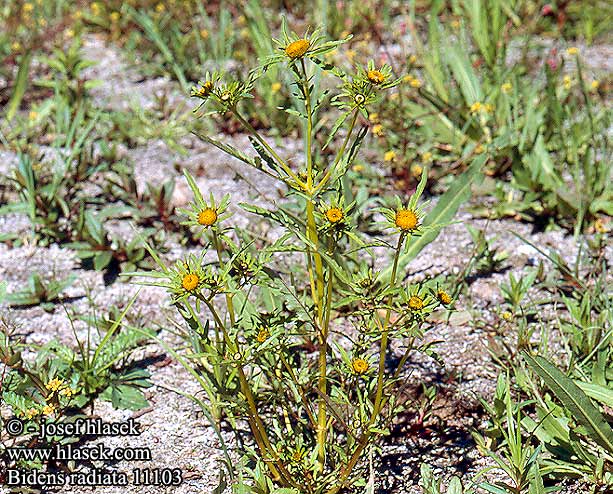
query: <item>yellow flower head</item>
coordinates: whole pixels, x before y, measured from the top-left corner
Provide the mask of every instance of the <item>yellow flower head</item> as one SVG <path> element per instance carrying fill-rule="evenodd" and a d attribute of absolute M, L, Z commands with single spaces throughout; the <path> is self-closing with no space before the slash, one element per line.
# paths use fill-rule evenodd
<path fill-rule="evenodd" d="M 383 130 L 383 126 L 381 124 L 377 124 L 373 126 L 372 130 L 374 135 L 378 137 L 382 137 L 384 134 Z"/>
<path fill-rule="evenodd" d="M 46 404 L 42 409 L 42 414 L 46 416 L 49 416 L 55 413 L 56 409 L 54 405 L 50 404 Z"/>
<path fill-rule="evenodd" d="M 164 4 L 162 3 L 158 3 L 155 8 L 155 10 L 159 13 L 163 12 L 166 9 Z"/>
<path fill-rule="evenodd" d="M 509 82 L 504 82 L 506 83 L 502 84 L 501 89 L 504 94 L 508 94 L 511 92 L 512 88 L 512 84 Z"/>
<path fill-rule="evenodd" d="M 205 98 L 205 97 L 209 96 L 212 91 L 214 87 L 214 85 L 212 81 L 207 81 L 203 84 L 202 84 L 200 88 L 198 88 L 196 92 L 198 96 Z"/>
<path fill-rule="evenodd" d="M 25 415 L 26 415 L 26 418 L 31 419 L 38 415 L 40 413 L 38 409 L 34 408 L 29 408 L 31 409 L 28 409 Z"/>
<path fill-rule="evenodd" d="M 574 56 L 579 54 L 579 49 L 576 47 L 571 47 L 567 49 L 566 52 L 569 56 Z"/>
<path fill-rule="evenodd" d="M 485 147 L 481 144 L 479 144 L 475 147 L 474 151 L 476 154 L 480 154 L 484 152 L 485 151 Z"/>
<path fill-rule="evenodd" d="M 280 90 L 282 86 L 280 82 L 275 82 L 271 85 L 271 89 L 272 93 L 276 93 Z"/>
<path fill-rule="evenodd" d="M 423 299 L 416 295 L 412 295 L 409 300 L 408 305 L 411 310 L 419 310 L 423 309 L 424 305 L 424 303 Z"/>
<path fill-rule="evenodd" d="M 49 390 L 53 392 L 57 392 L 60 388 L 64 386 L 64 384 L 63 380 L 56 378 L 54 378 L 47 383 L 45 387 Z"/>
<path fill-rule="evenodd" d="M 66 387 L 60 391 L 60 395 L 64 396 L 68 398 L 69 398 L 75 394 L 75 390 L 69 387 Z"/>
<path fill-rule="evenodd" d="M 450 304 L 452 300 L 449 294 L 443 290 L 438 290 L 437 293 L 437 298 L 441 304 L 445 305 L 449 305 Z"/>
<path fill-rule="evenodd" d="M 29 13 L 33 11 L 34 7 L 31 3 L 25 3 L 23 6 L 23 10 L 25 13 Z"/>
<path fill-rule="evenodd" d="M 187 273 L 189 274 L 184 275 L 182 279 L 182 286 L 185 290 L 190 291 L 194 290 L 198 285 L 200 281 L 198 275 L 191 273 Z"/>
<path fill-rule="evenodd" d="M 410 209 L 401 209 L 396 212 L 395 219 L 395 224 L 400 230 L 405 231 L 411 231 L 415 230 L 418 226 L 419 220 L 418 216 L 416 212 Z"/>
<path fill-rule="evenodd" d="M 417 58 L 416 55 L 413 54 L 409 56 L 408 60 L 410 64 L 415 64 L 417 62 Z"/>
<path fill-rule="evenodd" d="M 593 80 L 590 85 L 591 89 L 593 90 L 597 90 L 599 88 L 600 84 L 601 83 L 597 80 Z"/>
<path fill-rule="evenodd" d="M 384 157 L 384 161 L 389 162 L 393 161 L 396 157 L 396 153 L 392 150 L 385 152 Z"/>
<path fill-rule="evenodd" d="M 411 87 L 415 88 L 419 88 L 422 86 L 422 82 L 418 79 L 417 78 L 413 78 L 409 83 Z"/>
<path fill-rule="evenodd" d="M 566 89 L 570 89 L 572 85 L 572 80 L 570 76 L 566 75 L 563 78 L 563 84 L 565 88 Z"/>
<path fill-rule="evenodd" d="M 381 72 L 378 70 L 369 70 L 367 73 L 367 77 L 369 81 L 373 84 L 379 84 L 383 83 L 385 79 L 385 75 Z"/>
<path fill-rule="evenodd" d="M 470 107 L 470 112 L 474 114 L 479 112 L 482 110 L 483 106 L 481 102 L 474 102 Z"/>
<path fill-rule="evenodd" d="M 421 176 L 423 171 L 423 167 L 422 166 L 418 164 L 414 164 L 411 168 L 411 172 L 412 176 L 419 179 Z"/>
<path fill-rule="evenodd" d="M 198 224 L 205 226 L 212 226 L 217 220 L 218 216 L 216 210 L 212 208 L 204 208 L 198 215 Z"/>
<path fill-rule="evenodd" d="M 260 328 L 256 336 L 256 340 L 259 344 L 263 343 L 270 337 L 270 333 L 268 329 L 264 327 L 263 327 L 261 328 Z"/>
<path fill-rule="evenodd" d="M 429 150 L 422 155 L 422 160 L 425 162 L 427 162 L 431 160 L 433 156 L 431 152 Z"/>
<path fill-rule="evenodd" d="M 308 50 L 310 46 L 310 41 L 306 39 L 300 39 L 291 43 L 285 48 L 285 52 L 288 57 L 293 60 L 302 57 Z"/>
<path fill-rule="evenodd" d="M 112 22 L 116 22 L 118 21 L 120 17 L 120 13 L 116 11 L 115 11 L 111 13 L 109 17 Z"/>
<path fill-rule="evenodd" d="M 359 375 L 363 375 L 364 374 L 368 371 L 369 367 L 369 366 L 368 362 L 364 359 L 360 358 L 354 358 L 351 363 L 351 367 L 354 372 Z"/>
<path fill-rule="evenodd" d="M 342 220 L 344 216 L 343 211 L 339 208 L 334 207 L 329 209 L 325 212 L 325 215 L 327 219 L 330 223 L 337 223 Z"/>
<path fill-rule="evenodd" d="M 507 311 L 506 311 L 502 313 L 502 318 L 507 321 L 512 321 L 513 317 L 513 315 L 511 312 Z"/>

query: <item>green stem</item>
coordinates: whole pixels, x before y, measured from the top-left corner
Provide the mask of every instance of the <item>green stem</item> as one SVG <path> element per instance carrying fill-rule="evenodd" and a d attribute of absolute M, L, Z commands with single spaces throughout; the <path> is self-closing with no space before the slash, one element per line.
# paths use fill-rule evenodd
<path fill-rule="evenodd" d="M 391 314 L 391 309 L 388 308 L 382 330 L 382 337 L 380 346 L 379 365 L 377 380 L 377 387 L 373 410 L 372 414 L 365 431 L 361 434 L 356 448 L 347 464 L 342 470 L 336 486 L 326 492 L 326 494 L 337 494 L 344 485 L 360 457 L 362 452 L 366 447 L 372 434 L 371 429 L 381 409 L 383 386 L 383 382 L 385 367 L 385 356 L 387 351 L 388 337 L 389 332 L 388 327 Z M 394 289 L 396 277 L 399 257 L 405 235 L 401 233 L 396 246 L 390 283 L 390 289 Z"/>
<path fill-rule="evenodd" d="M 332 166 L 328 169 L 326 173 L 318 185 L 316 186 L 315 191 L 316 192 L 322 189 L 325 185 L 340 162 L 348 144 L 359 115 L 359 110 L 356 108 L 346 136 L 341 147 L 338 152 L 334 162 Z"/>
<path fill-rule="evenodd" d="M 213 229 L 212 231 L 214 248 L 215 248 L 217 253 L 220 269 L 225 269 L 225 265 L 223 261 L 221 244 L 218 237 L 217 232 Z M 234 326 L 235 322 L 235 314 L 233 304 L 233 294 L 226 291 L 225 297 L 226 299 L 227 309 L 230 319 L 231 326 Z"/>

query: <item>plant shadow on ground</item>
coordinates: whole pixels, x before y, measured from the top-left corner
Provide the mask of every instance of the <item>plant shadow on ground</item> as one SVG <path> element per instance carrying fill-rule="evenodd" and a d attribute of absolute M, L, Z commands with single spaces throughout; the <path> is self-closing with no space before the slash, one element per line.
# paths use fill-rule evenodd
<path fill-rule="evenodd" d="M 420 479 L 420 466 L 425 463 L 437 468 L 443 468 L 451 474 L 463 474 L 476 468 L 475 459 L 465 454 L 467 450 L 475 450 L 475 444 L 471 432 L 472 424 L 477 423 L 484 412 L 476 400 L 468 400 L 459 394 L 454 374 L 443 370 L 433 373 L 424 369 L 426 373 L 420 377 L 419 381 L 436 387 L 437 393 L 429 404 L 427 410 L 421 409 L 421 413 L 413 407 L 397 417 L 389 435 L 385 437 L 383 452 L 376 468 L 378 472 L 378 494 L 389 494 L 397 492 L 408 492 L 408 488 L 417 486 Z M 407 402 L 419 404 L 424 398 L 424 391 L 419 383 L 405 389 L 403 397 Z"/>

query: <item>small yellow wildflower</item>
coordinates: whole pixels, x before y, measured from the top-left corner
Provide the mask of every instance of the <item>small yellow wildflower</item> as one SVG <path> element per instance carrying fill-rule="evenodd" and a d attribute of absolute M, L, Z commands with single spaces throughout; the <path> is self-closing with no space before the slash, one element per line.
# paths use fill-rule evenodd
<path fill-rule="evenodd" d="M 374 112 L 369 114 L 368 118 L 371 123 L 377 123 L 379 119 L 379 114 L 376 112 Z"/>
<path fill-rule="evenodd" d="M 476 154 L 480 154 L 484 152 L 485 151 L 485 147 L 481 144 L 479 144 L 475 147 L 474 151 Z"/>
<path fill-rule="evenodd" d="M 369 70 L 367 73 L 367 77 L 369 81 L 373 84 L 380 84 L 384 82 L 385 78 L 384 74 L 378 70 Z"/>
<path fill-rule="evenodd" d="M 395 225 L 403 231 L 411 231 L 416 229 L 419 223 L 419 219 L 415 211 L 408 209 L 401 209 L 396 212 L 395 219 Z"/>
<path fill-rule="evenodd" d="M 423 299 L 416 295 L 412 295 L 409 300 L 408 305 L 411 310 L 419 310 L 423 309 L 424 305 L 424 303 Z"/>
<path fill-rule="evenodd" d="M 165 5 L 162 3 L 158 3 L 155 8 L 156 12 L 160 13 L 165 11 Z"/>
<path fill-rule="evenodd" d="M 591 89 L 595 91 L 598 90 L 599 86 L 600 86 L 600 82 L 597 80 L 593 80 L 590 85 Z"/>
<path fill-rule="evenodd" d="M 494 109 L 495 108 L 493 104 L 487 103 L 489 104 L 485 104 L 484 108 L 487 113 L 493 113 Z"/>
<path fill-rule="evenodd" d="M 275 82 L 271 85 L 271 89 L 272 93 L 276 93 L 281 89 L 282 85 L 280 82 Z"/>
<path fill-rule="evenodd" d="M 12 51 L 19 51 L 21 48 L 21 44 L 18 42 L 16 41 L 12 43 L 11 46 Z"/>
<path fill-rule="evenodd" d="M 483 107 L 483 104 L 480 102 L 474 102 L 470 107 L 470 112 L 473 114 L 477 113 L 481 111 Z"/>
<path fill-rule="evenodd" d="M 373 126 L 372 131 L 374 135 L 378 137 L 382 137 L 384 134 L 383 130 L 383 126 L 381 124 L 377 124 Z"/>
<path fill-rule="evenodd" d="M 417 60 L 417 59 L 416 55 L 413 54 L 409 56 L 408 60 L 410 64 L 415 64 Z"/>
<path fill-rule="evenodd" d="M 458 29 L 460 26 L 460 21 L 456 19 L 454 19 L 451 23 L 452 28 L 454 29 Z"/>
<path fill-rule="evenodd" d="M 414 164 L 411 168 L 411 172 L 412 176 L 416 178 L 420 178 L 422 174 L 423 170 L 423 167 L 418 164 Z"/>
<path fill-rule="evenodd" d="M 452 300 L 449 294 L 443 290 L 438 290 L 437 293 L 437 298 L 441 304 L 445 305 L 449 305 L 450 304 Z"/>
<path fill-rule="evenodd" d="M 384 161 L 389 162 L 394 161 L 396 157 L 396 155 L 395 151 L 391 150 L 384 153 Z"/>
<path fill-rule="evenodd" d="M 23 9 L 24 13 L 30 13 L 33 11 L 34 7 L 31 3 L 28 2 L 23 5 Z"/>
<path fill-rule="evenodd" d="M 182 286 L 185 290 L 190 291 L 194 290 L 198 285 L 200 281 L 198 275 L 191 273 L 187 273 L 189 274 L 184 275 L 182 281 Z"/>
<path fill-rule="evenodd" d="M 51 404 L 46 404 L 42 409 L 42 414 L 46 416 L 49 416 L 53 414 L 56 410 L 55 406 Z"/>
<path fill-rule="evenodd" d="M 365 168 L 364 165 L 360 164 L 357 164 L 353 166 L 352 169 L 354 172 L 359 173 L 363 172 Z"/>
<path fill-rule="evenodd" d="M 310 41 L 306 39 L 300 39 L 291 43 L 285 48 L 285 52 L 288 57 L 292 59 L 296 59 L 302 57 L 308 50 L 310 46 Z"/>
<path fill-rule="evenodd" d="M 422 161 L 425 162 L 429 162 L 432 158 L 433 156 L 431 152 L 429 150 L 422 155 Z"/>
<path fill-rule="evenodd" d="M 512 84 L 509 82 L 504 82 L 506 83 L 502 84 L 501 89 L 504 94 L 508 94 L 511 92 L 512 88 Z"/>
<path fill-rule="evenodd" d="M 69 398 L 75 394 L 75 390 L 69 387 L 66 387 L 60 391 L 60 395 L 64 396 L 68 398 Z"/>
<path fill-rule="evenodd" d="M 502 313 L 502 318 L 507 321 L 511 321 L 513 318 L 512 312 L 506 311 Z"/>
<path fill-rule="evenodd" d="M 26 414 L 25 414 L 27 419 L 31 419 L 38 415 L 40 413 L 38 409 L 34 408 L 31 408 L 27 410 Z"/>
<path fill-rule="evenodd" d="M 350 62 L 354 59 L 356 55 L 356 51 L 352 49 L 348 50 L 347 49 L 346 55 L 348 59 Z"/>
<path fill-rule="evenodd" d="M 260 328 L 256 336 L 256 340 L 259 344 L 263 343 L 270 337 L 270 333 L 268 329 L 263 327 L 264 328 Z"/>
<path fill-rule="evenodd" d="M 594 224 L 594 228 L 597 233 L 606 233 L 607 229 L 604 222 L 601 218 L 599 218 L 595 220 Z"/>
<path fill-rule="evenodd" d="M 64 384 L 63 380 L 56 378 L 54 378 L 47 383 L 45 387 L 49 390 L 53 392 L 57 392 L 60 388 L 64 386 Z"/>
<path fill-rule="evenodd" d="M 563 78 L 563 84 L 565 88 L 567 90 L 571 88 L 572 84 L 572 80 L 570 76 L 566 75 Z"/>
<path fill-rule="evenodd" d="M 75 31 L 72 29 L 68 29 L 65 33 L 66 38 L 70 39 L 74 37 L 75 35 Z"/>
<path fill-rule="evenodd" d="M 38 113 L 35 111 L 33 110 L 29 112 L 28 116 L 29 120 L 34 120 L 38 117 Z"/>
<path fill-rule="evenodd" d="M 200 35 L 203 39 L 207 39 L 209 36 L 209 34 L 208 30 L 204 29 L 203 29 L 201 30 L 200 31 Z"/>
<path fill-rule="evenodd" d="M 115 11 L 111 13 L 109 17 L 112 22 L 115 23 L 119 20 L 120 16 L 120 13 L 116 11 Z"/>
<path fill-rule="evenodd" d="M 38 23 L 40 27 L 46 27 L 47 23 L 47 21 L 46 20 L 41 18 L 42 19 L 39 19 Z"/>
<path fill-rule="evenodd" d="M 212 226 L 217 220 L 218 216 L 216 210 L 212 208 L 204 208 L 198 215 L 198 224 L 205 226 Z"/>
<path fill-rule="evenodd" d="M 344 216 L 343 211 L 339 208 L 334 207 L 329 209 L 324 213 L 326 217 L 330 223 L 337 223 L 342 220 Z"/>
<path fill-rule="evenodd" d="M 567 49 L 566 52 L 569 56 L 574 56 L 579 54 L 579 49 L 576 47 L 571 47 Z"/>
<path fill-rule="evenodd" d="M 91 10 L 94 15 L 98 15 L 100 12 L 100 5 L 96 2 L 95 2 L 91 4 Z"/>
<path fill-rule="evenodd" d="M 361 375 L 365 374 L 368 370 L 369 366 L 368 362 L 364 359 L 360 358 L 356 358 L 352 360 L 351 365 L 352 369 L 356 374 Z"/>
<path fill-rule="evenodd" d="M 411 87 L 415 88 L 419 88 L 422 86 L 422 82 L 418 79 L 417 78 L 413 78 L 409 83 Z"/>
<path fill-rule="evenodd" d="M 403 77 L 403 82 L 409 83 L 410 84 L 414 79 L 414 77 L 412 75 L 408 74 L 404 76 Z"/>

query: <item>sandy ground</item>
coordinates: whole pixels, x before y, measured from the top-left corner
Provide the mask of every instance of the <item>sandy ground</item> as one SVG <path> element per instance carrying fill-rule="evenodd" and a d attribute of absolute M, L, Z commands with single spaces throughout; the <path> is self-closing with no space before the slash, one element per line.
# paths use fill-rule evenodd
<path fill-rule="evenodd" d="M 502 299 L 498 286 L 512 273 L 519 275 L 540 256 L 512 234 L 518 233 L 541 246 L 554 246 L 570 260 L 578 250 L 573 238 L 560 232 L 533 233 L 531 226 L 507 220 L 486 222 L 464 211 L 409 268 L 406 275 L 415 281 L 426 274 L 459 273 L 474 247 L 464 224 L 483 228 L 487 225 L 488 237 L 497 237 L 494 243 L 509 254 L 504 271 L 475 279 L 458 301 L 456 313 L 448 324 L 439 324 L 430 337 L 441 341 L 437 349 L 445 364 L 443 369 L 432 360 L 423 358 L 412 361 L 410 378 L 416 383 L 439 383 L 442 391 L 435 405 L 435 416 L 445 424 L 422 437 L 407 430 L 407 424 L 399 424 L 377 461 L 376 480 L 388 492 L 414 494 L 421 492 L 416 486 L 420 462 L 428 462 L 444 475 L 457 473 L 470 478 L 488 463 L 475 450 L 469 429 L 483 424 L 477 408 L 478 396 L 490 397 L 495 385 L 496 370 L 487 351 L 489 333 L 480 323 L 493 318 Z M 217 437 L 198 407 L 173 389 L 188 393 L 198 393 L 198 387 L 177 361 L 168 357 L 160 346 L 152 344 L 141 349 L 136 357 L 149 360 L 154 386 L 147 392 L 152 406 L 140 412 L 114 410 L 108 403 L 97 402 L 93 413 L 111 422 L 136 417 L 143 430 L 139 437 L 103 439 L 108 447 L 145 446 L 152 449 L 152 462 L 119 462 L 111 468 L 129 473 L 133 468 L 181 468 L 184 473 L 184 483 L 176 488 L 134 486 L 90 489 L 65 488 L 58 491 L 63 494 L 99 493 L 104 494 L 155 494 L 165 492 L 184 494 L 211 492 L 216 485 L 222 451 Z M 71 300 L 49 312 L 39 307 L 16 310 L 0 307 L 7 317 L 17 325 L 28 343 L 40 344 L 56 338 L 69 343 L 73 338 L 68 311 L 85 313 L 92 309 L 85 295 L 88 291 L 98 307 L 122 306 L 139 287 L 121 281 L 105 286 L 102 273 L 82 269 L 74 253 L 56 246 L 45 248 L 30 246 L 12 248 L 0 243 L 0 279 L 8 280 L 9 291 L 18 290 L 35 270 L 45 277 L 75 273 L 79 279 L 65 294 Z M 189 156 L 180 156 L 158 140 L 126 151 L 136 166 L 136 177 L 141 187 L 148 181 L 156 182 L 178 175 L 175 164 L 195 173 L 202 191 L 214 190 L 217 197 L 227 193 L 236 201 L 249 201 L 263 204 L 279 200 L 283 193 L 271 187 L 258 171 L 248 170 L 216 149 L 191 137 L 185 137 L 182 142 L 189 150 Z M 178 103 L 185 101 L 172 82 L 162 78 L 142 81 L 135 69 L 127 67 L 117 51 L 91 37 L 85 46 L 86 56 L 99 62 L 90 72 L 89 77 L 102 79 L 104 84 L 93 91 L 102 106 L 124 109 L 130 100 L 147 107 L 156 91 L 171 90 Z M 146 287 L 141 290 L 137 307 L 147 325 L 161 328 L 160 337 L 171 343 L 179 343 L 163 328 L 168 328 L 167 316 L 173 317 L 163 289 Z M 18 215 L 0 217 L 0 233 L 28 231 L 27 219 Z M 190 199 L 190 194 L 183 179 L 179 177 L 174 200 L 180 205 Z M 286 155 L 299 157 L 300 148 L 294 141 L 280 141 Z M 3 172 L 9 169 L 14 159 L 8 152 L 1 152 L 0 163 Z M 176 244 L 167 255 L 167 259 L 178 259 L 184 251 Z M 249 145 L 243 135 L 231 138 L 241 150 Z M 253 219 L 244 214 L 234 217 L 243 226 Z M 613 249 L 610 245 L 606 257 L 613 262 Z M 579 486 L 561 492 L 581 492 Z M 453 382 L 441 383 L 451 375 L 455 376 Z M 231 436 L 227 433 L 224 438 L 232 444 Z M 83 335 L 83 328 L 77 325 L 78 334 Z"/>

